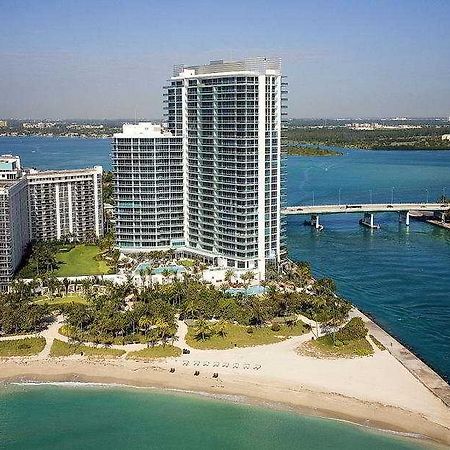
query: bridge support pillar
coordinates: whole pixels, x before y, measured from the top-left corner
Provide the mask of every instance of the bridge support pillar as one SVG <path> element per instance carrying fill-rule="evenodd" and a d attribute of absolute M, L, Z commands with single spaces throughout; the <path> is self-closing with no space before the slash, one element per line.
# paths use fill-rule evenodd
<path fill-rule="evenodd" d="M 399 222 L 402 223 L 404 222 L 406 226 L 409 226 L 410 224 L 410 212 L 408 211 L 404 212 L 399 212 Z"/>
<path fill-rule="evenodd" d="M 371 229 L 377 229 L 381 227 L 379 225 L 374 223 L 374 214 L 369 212 L 365 212 L 364 215 L 363 219 L 360 220 L 360 224 L 365 226 Z"/>
<path fill-rule="evenodd" d="M 312 215 L 311 216 L 311 220 L 310 222 L 312 227 L 313 227 L 318 230 L 323 228 L 322 224 L 321 226 L 319 220 L 319 216 L 318 214 L 314 214 Z"/>

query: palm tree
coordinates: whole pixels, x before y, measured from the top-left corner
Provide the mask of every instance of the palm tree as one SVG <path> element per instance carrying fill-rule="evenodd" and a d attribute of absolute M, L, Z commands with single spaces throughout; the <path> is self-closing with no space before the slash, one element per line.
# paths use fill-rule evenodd
<path fill-rule="evenodd" d="M 94 230 L 88 230 L 85 236 L 85 241 L 89 244 L 97 244 L 98 242 L 98 238 Z"/>
<path fill-rule="evenodd" d="M 196 322 L 195 329 L 195 335 L 196 339 L 200 339 L 203 341 L 208 337 L 209 337 L 211 333 L 211 329 L 209 324 L 206 320 L 202 319 L 201 319 Z"/>
<path fill-rule="evenodd" d="M 171 271 L 170 271 L 166 268 L 162 271 L 161 275 L 163 276 L 163 279 L 170 279 L 171 275 L 172 275 Z"/>
<path fill-rule="evenodd" d="M 338 305 L 336 301 L 332 301 L 331 307 L 330 310 L 330 317 L 328 321 L 327 320 L 327 324 L 332 330 L 332 336 L 333 344 L 337 343 L 336 342 L 336 337 L 335 339 L 336 332 L 336 328 L 340 326 L 343 322 L 345 319 L 346 315 L 339 307 L 338 309 Z"/>
<path fill-rule="evenodd" d="M 82 291 L 83 289 L 83 293 L 88 299 L 91 295 L 92 291 L 92 284 L 90 279 L 88 278 L 86 278 L 81 281 Z"/>
<path fill-rule="evenodd" d="M 247 289 L 254 278 L 255 274 L 253 272 L 249 271 L 240 276 L 242 281 L 243 281 L 246 288 Z"/>
<path fill-rule="evenodd" d="M 139 318 L 138 323 L 139 328 L 144 330 L 144 334 L 147 335 L 148 332 L 152 324 L 152 323 L 151 319 L 147 316 L 143 316 Z"/>
<path fill-rule="evenodd" d="M 235 274 L 233 270 L 229 269 L 225 271 L 224 281 L 230 285 L 231 283 L 231 281 Z"/>
<path fill-rule="evenodd" d="M 152 275 L 153 269 L 148 264 L 146 271 L 146 277 L 148 277 L 149 281 L 149 285 L 151 288 L 152 284 Z"/>
<path fill-rule="evenodd" d="M 170 334 L 171 327 L 169 323 L 163 319 L 159 318 L 156 321 L 155 325 L 157 332 L 161 339 L 164 347 L 167 338 Z"/>
<path fill-rule="evenodd" d="M 70 283 L 69 279 L 66 276 L 62 281 L 63 286 L 64 286 L 65 293 L 66 297 L 68 295 L 68 291 Z"/>
<path fill-rule="evenodd" d="M 198 309 L 195 300 L 192 298 L 185 303 L 184 304 L 184 314 L 186 318 L 190 318 L 193 319 L 196 315 Z"/>
<path fill-rule="evenodd" d="M 55 277 L 53 276 L 47 278 L 47 286 L 49 289 L 50 298 L 51 296 L 52 298 L 55 293 L 55 291 L 58 291 L 59 293 L 59 289 L 61 285 L 60 281 Z"/>
<path fill-rule="evenodd" d="M 227 325 L 226 321 L 222 320 L 219 320 L 215 325 L 215 332 L 221 336 L 223 339 L 227 334 Z"/>
<path fill-rule="evenodd" d="M 139 271 L 139 273 L 141 280 L 143 286 L 145 286 L 145 280 L 146 270 L 141 268 Z"/>

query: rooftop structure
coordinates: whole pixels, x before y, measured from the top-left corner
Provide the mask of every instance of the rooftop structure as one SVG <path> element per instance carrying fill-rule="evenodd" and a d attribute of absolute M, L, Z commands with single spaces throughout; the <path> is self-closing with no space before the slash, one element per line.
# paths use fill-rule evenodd
<path fill-rule="evenodd" d="M 11 180 L 17 179 L 21 177 L 22 171 L 20 161 L 20 157 L 12 155 L 5 154 L 0 156 L 0 181 Z"/>
<path fill-rule="evenodd" d="M 117 133 L 113 136 L 116 138 L 159 138 L 163 136 L 172 136 L 172 133 L 162 128 L 161 124 L 155 124 L 148 122 L 141 122 L 137 124 L 124 124 L 122 133 Z"/>

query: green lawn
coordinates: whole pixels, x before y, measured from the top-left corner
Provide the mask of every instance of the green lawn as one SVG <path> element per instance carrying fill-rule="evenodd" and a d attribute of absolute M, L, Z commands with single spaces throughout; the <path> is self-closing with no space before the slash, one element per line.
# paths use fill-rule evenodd
<path fill-rule="evenodd" d="M 83 356 L 94 357 L 115 358 L 122 355 L 126 352 L 122 350 L 100 347 L 92 347 L 81 344 L 68 343 L 55 339 L 53 343 L 51 348 L 50 355 L 54 357 L 68 356 L 83 353 Z"/>
<path fill-rule="evenodd" d="M 58 297 L 40 296 L 35 299 L 35 303 L 40 304 L 59 305 L 63 305 L 76 303 L 83 304 L 87 304 L 88 302 L 86 298 L 79 294 L 70 294 L 63 297 Z"/>
<path fill-rule="evenodd" d="M 179 261 L 180 264 L 185 267 L 193 267 L 195 265 L 195 261 L 191 259 L 184 259 Z"/>
<path fill-rule="evenodd" d="M 35 355 L 41 352 L 44 348 L 46 343 L 45 338 L 41 337 L 31 337 L 33 338 L 28 338 L 13 340 L 0 341 L 0 357 L 21 356 L 28 356 Z"/>
<path fill-rule="evenodd" d="M 333 340 L 331 335 L 325 335 L 315 340 L 311 341 L 306 344 L 305 353 L 313 356 L 326 358 L 343 357 L 351 357 L 368 356 L 374 353 L 373 348 L 366 338 L 352 340 L 345 343 L 341 343 L 340 345 L 334 345 Z"/>
<path fill-rule="evenodd" d="M 82 244 L 76 246 L 68 252 L 60 252 L 56 254 L 56 259 L 62 263 L 59 268 L 55 271 L 55 275 L 59 277 L 63 277 L 89 275 L 100 275 L 109 273 L 110 267 L 104 260 L 94 258 L 99 255 L 100 251 L 99 246 Z"/>
<path fill-rule="evenodd" d="M 128 353 L 126 357 L 131 359 L 138 358 L 143 358 L 148 359 L 170 357 L 175 357 L 180 356 L 182 352 L 180 348 L 170 345 L 163 346 L 159 344 L 158 346 L 150 347 L 137 351 L 133 351 Z"/>
<path fill-rule="evenodd" d="M 195 335 L 195 326 L 188 327 L 188 332 L 186 336 L 186 343 L 193 348 L 202 349 L 227 349 L 237 347 L 244 347 L 269 344 L 279 342 L 286 339 L 290 336 L 297 336 L 303 334 L 308 331 L 307 327 L 299 320 L 296 325 L 292 327 L 281 325 L 279 331 L 273 331 L 269 326 L 259 327 L 251 327 L 252 333 L 247 332 L 248 327 L 234 324 L 228 323 L 226 327 L 226 335 L 223 337 L 217 334 L 214 334 L 204 340 L 198 340 Z"/>

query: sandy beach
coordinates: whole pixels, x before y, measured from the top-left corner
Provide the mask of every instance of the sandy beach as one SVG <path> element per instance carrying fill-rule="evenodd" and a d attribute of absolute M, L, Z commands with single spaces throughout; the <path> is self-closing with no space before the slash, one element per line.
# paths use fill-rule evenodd
<path fill-rule="evenodd" d="M 318 359 L 301 355 L 297 351 L 300 345 L 309 339 L 311 335 L 303 335 L 270 345 L 224 350 L 192 350 L 189 355 L 159 360 L 144 361 L 121 358 L 104 360 L 89 359 L 79 356 L 52 358 L 46 353 L 34 357 L 1 359 L 0 379 L 4 381 L 65 381 L 106 383 L 179 390 L 223 396 L 232 396 L 240 401 L 296 410 L 304 414 L 340 419 L 375 428 L 406 433 L 450 446 L 450 408 L 427 388 L 387 351 L 377 349 L 372 357 L 341 359 Z M 181 328 L 177 345 L 187 347 L 183 338 L 185 331 Z M 218 373 L 218 378 L 213 378 L 213 373 Z M 196 369 L 201 373 L 194 377 Z M 168 371 L 174 367 L 174 374 Z"/>

